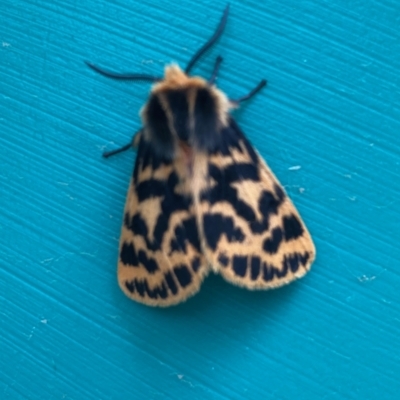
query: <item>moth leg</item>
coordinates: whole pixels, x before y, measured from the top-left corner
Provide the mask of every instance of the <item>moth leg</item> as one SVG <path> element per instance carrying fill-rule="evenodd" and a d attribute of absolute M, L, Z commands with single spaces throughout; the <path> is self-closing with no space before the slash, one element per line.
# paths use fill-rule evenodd
<path fill-rule="evenodd" d="M 114 150 L 104 152 L 103 155 L 104 158 L 108 158 L 112 156 L 120 153 L 130 149 L 131 147 L 136 148 L 137 148 L 140 138 L 140 134 L 142 133 L 142 129 L 139 129 L 133 136 L 131 142 L 121 147 Z"/>
<path fill-rule="evenodd" d="M 267 85 L 267 81 L 264 79 L 262 80 L 261 80 L 259 84 L 246 95 L 234 100 L 230 99 L 229 101 L 234 104 L 237 105 L 240 103 L 249 99 L 259 92 L 263 87 Z"/>
<path fill-rule="evenodd" d="M 219 55 L 216 59 L 214 66 L 213 72 L 210 79 L 209 79 L 208 83 L 211 85 L 213 85 L 217 77 L 220 68 L 221 62 L 222 64 L 223 58 L 220 56 Z"/>
<path fill-rule="evenodd" d="M 143 132 L 143 128 L 139 130 L 133 135 L 132 142 L 132 147 L 135 149 L 137 149 L 138 146 L 140 141 L 141 135 Z"/>

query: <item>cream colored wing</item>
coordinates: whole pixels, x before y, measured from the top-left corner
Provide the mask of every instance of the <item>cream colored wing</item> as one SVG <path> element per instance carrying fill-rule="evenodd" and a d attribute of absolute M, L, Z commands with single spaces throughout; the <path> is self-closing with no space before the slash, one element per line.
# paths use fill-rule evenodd
<path fill-rule="evenodd" d="M 303 276 L 310 268 L 316 253 L 312 239 L 298 212 L 274 175 L 260 156 L 256 153 L 233 120 L 229 127 L 223 131 L 223 143 L 218 150 L 209 156 L 197 207 L 198 222 L 200 229 L 204 254 L 216 272 L 220 273 L 227 281 L 249 289 L 267 289 L 281 286 Z"/>
<path fill-rule="evenodd" d="M 167 306 L 181 302 L 198 291 L 203 279 L 209 273 L 209 268 L 201 251 L 191 193 L 186 189 L 185 176 L 178 175 L 182 170 L 178 160 L 171 162 L 162 162 L 155 156 L 146 142 L 140 137 L 138 147 L 138 152 L 134 171 L 127 197 L 120 243 L 118 269 L 118 280 L 121 288 L 127 296 L 139 302 L 153 306 Z"/>

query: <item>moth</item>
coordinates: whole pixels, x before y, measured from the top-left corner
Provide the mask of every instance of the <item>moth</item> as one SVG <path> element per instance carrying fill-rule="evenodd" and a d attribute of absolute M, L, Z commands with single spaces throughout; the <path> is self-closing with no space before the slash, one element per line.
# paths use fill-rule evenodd
<path fill-rule="evenodd" d="M 153 83 L 149 97 L 140 113 L 143 126 L 134 136 L 132 143 L 103 155 L 108 157 L 133 147 L 137 148 L 137 156 L 126 200 L 119 248 L 118 281 L 123 292 L 132 299 L 150 306 L 169 306 L 182 302 L 199 291 L 202 281 L 211 272 L 218 273 L 229 282 L 251 290 L 277 288 L 303 276 L 310 268 L 316 253 L 312 238 L 291 201 L 278 181 L 265 162 L 253 147 L 229 112 L 259 92 L 267 84 L 264 79 L 248 94 L 238 99 L 231 99 L 214 84 L 223 58 L 216 58 L 212 75 L 208 80 L 189 74 L 196 62 L 220 37 L 226 25 L 229 9 L 228 5 L 214 34 L 195 54 L 184 71 L 177 64 L 166 65 L 164 77 L 128 73 L 122 74 L 108 71 L 87 62 L 88 67 L 105 76 L 116 79 L 149 81 Z"/>

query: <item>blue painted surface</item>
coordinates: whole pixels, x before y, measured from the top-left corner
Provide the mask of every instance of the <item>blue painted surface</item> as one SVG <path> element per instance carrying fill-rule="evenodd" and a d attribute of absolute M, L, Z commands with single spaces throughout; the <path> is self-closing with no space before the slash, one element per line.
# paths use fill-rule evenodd
<path fill-rule="evenodd" d="M 100 152 L 126 143 L 139 126 L 138 111 L 146 97 L 148 84 L 109 81 L 84 67 L 84 58 L 115 70 L 160 74 L 165 63 L 175 60 L 183 65 L 212 32 L 226 3 L 219 1 L 178 2 L 156 1 L 7 1 L 0 2 L 0 84 L 0 193 L 0 399 L 14 399 L 397 399 L 400 388 L 399 246 L 400 144 L 400 43 L 399 39 L 400 3 L 396 0 L 334 1 L 231 1 L 231 13 L 225 35 L 192 72 L 208 76 L 216 54 L 225 58 L 217 85 L 233 97 L 243 94 L 261 78 L 267 78 L 270 86 L 235 114 L 239 122 L 291 195 L 315 239 L 319 257 L 308 276 L 291 286 L 267 293 L 251 293 L 229 285 L 216 276 L 208 278 L 199 294 L 181 306 L 163 310 L 147 308 L 126 299 L 116 284 L 117 246 L 124 200 L 134 160 L 133 152 L 104 161 Z"/>

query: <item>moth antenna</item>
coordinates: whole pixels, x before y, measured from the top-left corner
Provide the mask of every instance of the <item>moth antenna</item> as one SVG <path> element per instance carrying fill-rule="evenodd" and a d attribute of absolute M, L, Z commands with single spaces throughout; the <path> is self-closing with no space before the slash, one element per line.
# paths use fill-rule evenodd
<path fill-rule="evenodd" d="M 220 68 L 221 62 L 222 64 L 223 58 L 220 56 L 218 56 L 216 60 L 214 65 L 214 69 L 211 77 L 208 82 L 210 85 L 214 84 L 215 81 L 217 77 Z"/>
<path fill-rule="evenodd" d="M 96 72 L 102 75 L 113 79 L 122 80 L 137 80 L 153 82 L 157 82 L 162 80 L 162 78 L 144 74 L 128 73 L 117 73 L 105 70 L 89 62 L 85 61 L 85 64 L 90 68 Z"/>
<path fill-rule="evenodd" d="M 230 99 L 229 101 L 232 103 L 238 104 L 249 99 L 259 92 L 263 87 L 267 85 L 267 81 L 264 79 L 260 81 L 260 82 L 257 86 L 246 95 L 234 100 Z"/>
<path fill-rule="evenodd" d="M 185 70 L 185 73 L 188 74 L 200 57 L 215 43 L 222 34 L 226 24 L 229 12 L 229 2 L 225 9 L 223 15 L 219 24 L 216 30 L 211 38 L 197 51 L 188 64 Z"/>
<path fill-rule="evenodd" d="M 120 153 L 130 149 L 132 146 L 132 142 L 130 143 L 125 145 L 121 147 L 114 150 L 109 151 L 105 152 L 104 152 L 102 156 L 105 158 L 108 158 L 112 156 Z"/>

